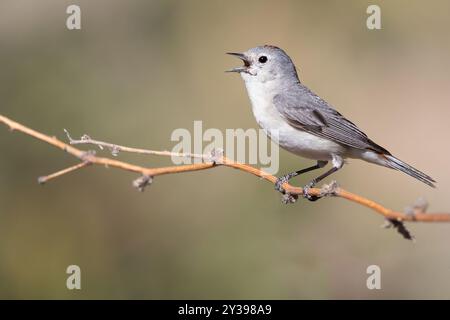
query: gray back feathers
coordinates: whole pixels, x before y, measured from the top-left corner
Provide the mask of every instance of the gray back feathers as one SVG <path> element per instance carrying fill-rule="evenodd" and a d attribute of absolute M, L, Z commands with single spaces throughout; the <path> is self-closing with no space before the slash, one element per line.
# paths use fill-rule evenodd
<path fill-rule="evenodd" d="M 366 134 L 359 129 L 356 125 L 348 120 L 335 110 L 325 101 L 315 94 L 304 85 L 298 83 L 295 85 L 291 86 L 282 92 L 275 95 L 273 99 L 273 103 L 282 116 L 294 127 L 308 132 L 357 149 L 368 149 L 385 154 L 391 154 L 386 150 L 369 139 Z"/>

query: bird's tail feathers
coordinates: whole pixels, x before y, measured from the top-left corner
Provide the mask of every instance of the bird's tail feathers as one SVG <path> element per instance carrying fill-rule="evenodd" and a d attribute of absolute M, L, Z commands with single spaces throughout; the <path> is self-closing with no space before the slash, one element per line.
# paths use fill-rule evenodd
<path fill-rule="evenodd" d="M 396 170 L 398 170 L 407 174 L 413 177 L 434 188 L 435 188 L 435 180 L 429 176 L 404 162 L 397 158 L 391 155 L 382 155 L 385 157 L 386 161 L 386 166 Z"/>

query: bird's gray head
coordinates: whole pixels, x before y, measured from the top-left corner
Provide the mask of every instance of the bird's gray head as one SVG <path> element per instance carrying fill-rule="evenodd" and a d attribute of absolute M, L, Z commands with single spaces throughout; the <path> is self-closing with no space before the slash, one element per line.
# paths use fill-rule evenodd
<path fill-rule="evenodd" d="M 252 48 L 242 53 L 227 53 L 239 58 L 244 62 L 244 66 L 234 68 L 227 71 L 240 73 L 243 79 L 247 82 L 249 81 L 266 82 L 274 80 L 291 81 L 298 81 L 298 78 L 295 66 L 289 56 L 280 48 L 270 45 L 265 45 Z"/>

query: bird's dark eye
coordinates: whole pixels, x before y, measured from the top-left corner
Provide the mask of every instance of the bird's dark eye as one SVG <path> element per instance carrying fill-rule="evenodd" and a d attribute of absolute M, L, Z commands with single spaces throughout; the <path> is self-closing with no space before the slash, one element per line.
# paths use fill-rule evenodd
<path fill-rule="evenodd" d="M 267 62 L 268 58 L 265 56 L 260 56 L 258 60 L 260 63 L 264 63 Z"/>

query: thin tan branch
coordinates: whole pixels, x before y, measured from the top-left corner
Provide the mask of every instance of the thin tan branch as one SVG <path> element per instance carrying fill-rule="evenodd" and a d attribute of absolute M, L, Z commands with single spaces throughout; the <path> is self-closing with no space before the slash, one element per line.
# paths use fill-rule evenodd
<path fill-rule="evenodd" d="M 49 181 L 53 179 L 57 178 L 61 176 L 80 169 L 85 167 L 91 164 L 90 162 L 80 162 L 80 163 L 70 167 L 64 169 L 46 176 L 42 176 L 38 178 L 38 183 L 40 184 L 44 184 Z"/>
<path fill-rule="evenodd" d="M 184 165 L 154 168 L 144 167 L 121 161 L 109 158 L 96 156 L 94 153 L 80 150 L 59 140 L 55 137 L 51 137 L 34 130 L 12 120 L 4 116 L 0 115 L 0 121 L 10 127 L 11 130 L 16 130 L 24 133 L 37 139 L 48 143 L 72 155 L 82 161 L 82 163 L 60 171 L 43 178 L 44 182 L 82 168 L 90 164 L 101 165 L 129 171 L 141 174 L 145 178 L 135 183 L 139 186 L 151 183 L 151 178 L 160 175 L 210 169 L 219 166 L 224 166 L 233 168 L 250 173 L 274 184 L 278 178 L 250 165 L 235 162 L 221 155 L 219 156 L 174 153 L 167 151 L 156 151 L 126 147 L 91 139 L 86 136 L 80 140 L 74 140 L 68 135 L 71 144 L 91 144 L 108 148 L 114 153 L 120 151 L 169 156 L 194 157 L 202 158 L 206 162 L 188 165 Z M 321 188 L 313 188 L 308 190 L 309 195 L 324 196 L 332 196 L 339 197 L 354 202 L 371 209 L 390 220 L 401 221 L 428 222 L 450 222 L 450 213 L 432 213 L 416 212 L 413 214 L 408 214 L 387 208 L 371 200 L 345 190 L 334 185 Z M 282 186 L 288 194 L 300 196 L 303 196 L 303 189 L 286 183 Z"/>
<path fill-rule="evenodd" d="M 117 156 L 119 152 L 126 152 L 133 153 L 150 155 L 169 156 L 183 157 L 192 158 L 200 158 L 206 160 L 209 156 L 201 154 L 187 153 L 176 153 L 168 151 L 159 151 L 137 148 L 129 147 L 92 139 L 88 135 L 84 135 L 79 139 L 73 139 L 65 128 L 64 131 L 71 145 L 86 144 L 90 144 L 98 146 L 102 151 L 105 147 L 110 150 L 113 156 Z"/>

